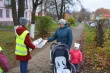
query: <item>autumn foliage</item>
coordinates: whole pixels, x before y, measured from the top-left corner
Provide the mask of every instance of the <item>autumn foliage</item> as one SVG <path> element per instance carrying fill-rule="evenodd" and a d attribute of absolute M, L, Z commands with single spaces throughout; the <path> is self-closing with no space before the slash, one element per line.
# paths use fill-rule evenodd
<path fill-rule="evenodd" d="M 109 65 L 110 61 L 110 29 L 109 28 L 105 29 L 104 33 L 103 37 L 104 35 L 103 40 L 104 38 L 104 43 L 102 45 L 104 46 L 102 47 L 103 46 L 99 47 L 97 46 L 96 41 L 98 39 L 95 39 L 96 34 L 94 29 L 89 27 L 88 25 L 85 25 L 84 40 L 83 55 L 85 63 L 86 64 L 90 67 L 91 66 L 90 70 L 91 68 L 91 70 L 95 70 L 95 73 L 106 72 L 110 69 L 110 63 Z"/>
<path fill-rule="evenodd" d="M 110 14 L 110 10 L 108 9 L 100 8 L 95 11 L 96 16 L 104 14 Z"/>

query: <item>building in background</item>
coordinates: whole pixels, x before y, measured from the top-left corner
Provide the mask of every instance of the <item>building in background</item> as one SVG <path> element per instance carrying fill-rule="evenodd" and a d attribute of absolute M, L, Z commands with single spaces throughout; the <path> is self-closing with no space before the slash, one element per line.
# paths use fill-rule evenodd
<path fill-rule="evenodd" d="M 95 15 L 93 11 L 90 16 L 90 21 L 94 21 L 95 19 Z"/>
<path fill-rule="evenodd" d="M 6 3 L 5 2 L 4 0 L 0 0 L 0 25 L 5 25 L 6 26 L 8 22 L 8 25 L 11 25 L 13 20 L 12 18 L 12 14 L 11 7 L 8 5 L 7 4 L 12 4 L 9 2 L 7 2 L 9 0 L 6 0 Z"/>
<path fill-rule="evenodd" d="M 64 15 L 64 19 L 68 22 L 69 17 L 70 18 L 73 18 L 73 10 L 71 10 L 68 6 L 68 10 L 67 8 L 66 11 Z"/>
<path fill-rule="evenodd" d="M 104 14 L 104 17 L 110 20 L 110 14 Z"/>
<path fill-rule="evenodd" d="M 11 0 L 0 0 L 0 25 L 8 26 L 13 25 L 12 11 L 11 8 Z M 25 17 L 29 20 L 31 21 L 32 5 L 32 0 L 25 0 L 25 6 L 24 17 Z M 18 12 L 18 0 L 16 0 L 16 8 L 17 10 L 16 11 Z"/>
<path fill-rule="evenodd" d="M 98 16 L 96 16 L 96 20 L 103 19 L 109 19 L 110 21 L 110 14 L 102 14 Z"/>

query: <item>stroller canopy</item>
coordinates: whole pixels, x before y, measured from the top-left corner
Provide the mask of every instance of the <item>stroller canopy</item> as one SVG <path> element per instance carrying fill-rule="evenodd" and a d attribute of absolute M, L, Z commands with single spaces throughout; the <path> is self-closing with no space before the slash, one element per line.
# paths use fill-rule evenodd
<path fill-rule="evenodd" d="M 58 56 L 65 56 L 68 61 L 69 59 L 69 50 L 68 46 L 64 44 L 59 44 L 61 45 L 56 45 L 52 50 L 52 54 L 53 58 L 52 56 L 54 62 L 55 57 Z"/>

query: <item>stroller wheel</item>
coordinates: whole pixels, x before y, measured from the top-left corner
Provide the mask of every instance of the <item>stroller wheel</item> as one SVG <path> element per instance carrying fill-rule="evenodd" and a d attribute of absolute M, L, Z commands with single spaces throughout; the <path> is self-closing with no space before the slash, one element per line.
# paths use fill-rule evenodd
<path fill-rule="evenodd" d="M 55 70 L 53 64 L 51 67 L 52 73 L 55 73 Z"/>
<path fill-rule="evenodd" d="M 72 69 L 72 73 L 77 73 L 76 70 L 75 66 L 72 64 L 71 63 Z"/>
<path fill-rule="evenodd" d="M 53 71 L 53 67 L 54 68 L 52 63 L 51 62 L 50 66 Z"/>
<path fill-rule="evenodd" d="M 55 69 L 53 68 L 55 67 L 51 66 L 51 70 Z"/>

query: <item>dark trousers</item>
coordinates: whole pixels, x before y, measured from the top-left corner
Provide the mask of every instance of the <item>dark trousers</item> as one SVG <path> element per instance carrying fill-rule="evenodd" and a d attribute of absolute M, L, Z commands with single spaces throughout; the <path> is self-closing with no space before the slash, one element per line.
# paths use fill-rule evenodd
<path fill-rule="evenodd" d="M 74 64 L 74 65 L 76 69 L 76 71 L 79 71 L 79 64 Z"/>
<path fill-rule="evenodd" d="M 28 61 L 20 61 L 20 72 L 23 73 L 27 73 L 28 63 Z"/>

